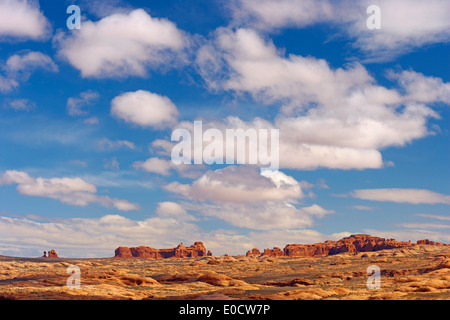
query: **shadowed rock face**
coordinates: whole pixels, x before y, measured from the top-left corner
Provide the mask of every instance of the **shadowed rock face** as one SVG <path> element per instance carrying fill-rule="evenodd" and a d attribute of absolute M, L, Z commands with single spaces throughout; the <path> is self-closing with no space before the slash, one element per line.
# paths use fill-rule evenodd
<path fill-rule="evenodd" d="M 386 249 L 410 247 L 421 244 L 432 245 L 447 245 L 442 243 L 425 240 L 419 240 L 417 243 L 401 241 L 397 241 L 393 239 L 386 239 L 362 234 L 358 234 L 335 241 L 326 241 L 322 243 L 310 244 L 287 244 L 282 252 L 279 248 L 269 249 L 265 249 L 262 255 L 265 256 L 272 256 L 277 257 L 281 256 L 294 257 L 307 257 L 333 255 L 345 252 L 354 253 L 376 251 Z"/>
<path fill-rule="evenodd" d="M 177 258 L 200 257 L 207 256 L 207 252 L 202 242 L 195 242 L 192 246 L 188 247 L 184 246 L 182 243 L 175 248 L 165 249 L 157 249 L 145 246 L 133 247 L 120 247 L 115 250 L 115 257 L 138 257 L 156 259 Z"/>

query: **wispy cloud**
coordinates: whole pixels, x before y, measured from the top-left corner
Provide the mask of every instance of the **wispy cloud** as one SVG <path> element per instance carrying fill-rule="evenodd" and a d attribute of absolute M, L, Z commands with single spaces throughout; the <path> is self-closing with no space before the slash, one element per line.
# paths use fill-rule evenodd
<path fill-rule="evenodd" d="M 19 87 L 20 83 L 28 81 L 30 77 L 35 71 L 40 69 L 45 71 L 54 72 L 58 72 L 58 67 L 49 56 L 40 52 L 32 51 L 27 51 L 23 53 L 11 55 L 7 60 L 5 65 L 0 68 L 4 70 L 5 76 L 0 75 L 0 91 L 6 93 L 11 91 Z"/>
<path fill-rule="evenodd" d="M 375 207 L 360 205 L 354 205 L 349 208 L 352 208 L 358 210 L 368 211 L 372 211 L 376 208 Z"/>
<path fill-rule="evenodd" d="M 427 214 L 419 213 L 414 215 L 425 218 L 429 218 L 433 219 L 442 220 L 450 221 L 450 216 L 441 215 L 431 214 Z"/>
<path fill-rule="evenodd" d="M 422 228 L 417 229 L 413 228 L 391 230 L 382 230 L 370 229 L 368 228 L 363 230 L 363 232 L 371 235 L 386 238 L 393 238 L 399 241 L 414 241 L 426 239 L 432 239 L 435 241 L 447 242 L 446 243 L 450 242 L 450 235 L 447 230 L 443 232 L 439 231 L 422 229 Z"/>
<path fill-rule="evenodd" d="M 69 162 L 71 163 L 70 164 L 77 166 L 79 166 L 85 168 L 88 166 L 87 162 L 79 160 L 73 160 Z"/>
<path fill-rule="evenodd" d="M 448 229 L 450 228 L 450 224 L 432 223 L 402 223 L 400 224 L 395 225 L 397 226 L 406 228 L 417 229 Z"/>
<path fill-rule="evenodd" d="M 176 165 L 170 160 L 163 159 L 156 157 L 152 157 L 144 161 L 137 161 L 133 162 L 132 167 L 137 170 L 142 170 L 146 172 L 160 175 L 168 177 L 176 172 L 180 177 L 187 178 L 195 179 L 200 177 L 206 169 L 206 165 L 196 165 L 182 164 Z"/>
<path fill-rule="evenodd" d="M 376 201 L 396 202 L 400 203 L 421 204 L 450 204 L 450 195 L 441 194 L 436 192 L 424 189 L 413 189 L 391 188 L 386 189 L 365 189 L 355 190 L 351 192 L 351 196 L 360 199 Z"/>
<path fill-rule="evenodd" d="M 27 111 L 25 112 L 31 111 L 36 109 L 36 104 L 28 99 L 9 99 L 11 100 L 7 100 L 4 106 L 7 109 L 11 109 L 15 111 Z"/>
<path fill-rule="evenodd" d="M 37 69 L 41 69 L 53 72 L 58 72 L 58 67 L 49 56 L 40 52 L 34 51 L 30 51 L 22 54 L 14 54 L 8 58 L 4 67 L 6 72 L 10 77 L 23 79 L 25 82 L 29 78 L 32 72 Z"/>
<path fill-rule="evenodd" d="M 112 157 L 111 159 L 105 159 L 104 162 L 104 168 L 107 169 L 114 170 L 118 170 L 120 169 L 120 165 L 116 157 Z"/>
<path fill-rule="evenodd" d="M 99 139 L 96 143 L 96 147 L 100 150 L 117 150 L 123 148 L 129 149 L 132 150 L 137 150 L 137 149 L 136 145 L 132 142 L 127 140 L 111 140 L 107 138 Z"/>
<path fill-rule="evenodd" d="M 91 203 L 96 203 L 106 207 L 110 207 L 122 211 L 139 210 L 139 205 L 125 200 L 116 199 L 106 196 L 101 196 L 97 194 L 97 189 L 95 185 L 89 183 L 78 177 L 74 178 L 62 177 L 64 178 L 51 178 L 49 179 L 40 177 L 36 178 L 30 176 L 25 172 L 21 171 L 7 170 L 0 178 L 0 186 L 5 185 L 18 184 L 17 189 L 19 193 L 23 195 L 49 198 L 54 199 L 66 204 L 84 207 Z"/>
<path fill-rule="evenodd" d="M 39 147 L 72 146 L 77 145 L 83 148 L 87 148 L 92 146 L 92 144 L 86 144 L 86 141 L 91 141 L 95 139 L 95 128 L 90 126 L 88 127 L 63 119 L 55 118 L 49 118 L 38 113 L 33 113 L 31 116 L 19 114 L 15 117 L 10 117 L 7 119 L 0 119 L 1 124 L 0 128 L 2 140 L 6 140 L 32 147 Z"/>
<path fill-rule="evenodd" d="M 67 106 L 67 111 L 70 116 L 78 116 L 87 115 L 88 113 L 87 111 L 83 109 L 86 106 L 91 104 L 96 100 L 99 98 L 99 93 L 95 91 L 90 90 L 86 90 L 88 91 L 81 92 L 79 96 L 75 97 L 72 97 L 68 98 L 66 106 Z"/>

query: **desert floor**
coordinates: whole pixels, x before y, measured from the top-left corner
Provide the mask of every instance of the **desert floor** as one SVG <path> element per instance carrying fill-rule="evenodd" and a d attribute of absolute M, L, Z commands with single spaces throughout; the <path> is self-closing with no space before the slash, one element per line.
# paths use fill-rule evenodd
<path fill-rule="evenodd" d="M 138 258 L 69 259 L 59 258 L 28 258 L 0 257 L 0 299 L 25 299 L 29 300 L 48 299 L 181 299 L 219 300 L 232 299 L 271 299 L 275 300 L 294 299 L 349 299 L 353 300 L 378 299 L 433 299 L 450 300 L 450 247 L 420 245 L 413 248 L 384 250 L 375 252 L 351 254 L 346 253 L 332 256 L 309 258 L 281 258 L 230 256 L 157 260 Z M 367 289 L 367 268 L 373 264 L 381 269 L 381 289 Z M 71 276 L 67 273 L 67 268 L 72 265 L 80 267 L 80 289 L 67 287 L 67 279 Z"/>

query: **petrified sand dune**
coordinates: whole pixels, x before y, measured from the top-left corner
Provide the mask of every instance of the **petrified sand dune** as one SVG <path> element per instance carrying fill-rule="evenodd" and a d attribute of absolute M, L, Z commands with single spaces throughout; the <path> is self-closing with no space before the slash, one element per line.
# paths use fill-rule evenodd
<path fill-rule="evenodd" d="M 299 289 L 290 291 L 283 293 L 278 294 L 271 296 L 272 299 L 277 300 L 283 300 L 287 299 L 292 300 L 292 299 L 311 300 L 320 300 L 332 296 L 339 295 L 343 295 L 347 294 L 352 291 L 347 289 L 341 288 L 334 288 L 329 290 L 325 290 L 320 288 L 308 288 L 306 289 Z"/>
<path fill-rule="evenodd" d="M 203 282 L 213 285 L 218 286 L 229 286 L 233 280 L 232 278 L 222 274 L 217 274 L 216 272 L 212 271 L 208 271 L 199 276 L 197 280 Z"/>
<path fill-rule="evenodd" d="M 450 260 L 448 259 L 444 259 L 446 260 L 443 260 L 440 264 L 436 266 L 436 270 L 441 269 L 450 269 Z"/>
<path fill-rule="evenodd" d="M 242 286 L 246 287 L 250 286 L 247 283 L 241 280 L 237 280 L 223 274 L 219 274 L 213 271 L 207 271 L 197 278 L 198 281 L 204 282 L 215 286 L 226 287 Z"/>
<path fill-rule="evenodd" d="M 164 275 L 160 277 L 156 278 L 159 283 L 181 283 L 192 282 L 197 280 L 199 275 L 197 274 L 174 274 L 170 275 Z"/>
<path fill-rule="evenodd" d="M 119 278 L 122 283 L 126 285 L 133 286 L 142 286 L 158 284 L 158 282 L 152 278 L 139 276 L 123 276 Z"/>

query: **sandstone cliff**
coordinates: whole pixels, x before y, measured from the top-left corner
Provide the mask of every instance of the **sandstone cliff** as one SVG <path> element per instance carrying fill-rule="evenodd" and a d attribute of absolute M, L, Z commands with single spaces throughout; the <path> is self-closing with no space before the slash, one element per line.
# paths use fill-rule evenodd
<path fill-rule="evenodd" d="M 207 252 L 202 242 L 195 242 L 192 246 L 188 247 L 184 246 L 182 243 L 175 248 L 165 249 L 157 249 L 145 246 L 133 247 L 120 247 L 115 250 L 115 257 L 137 257 L 157 259 L 176 258 L 201 257 L 211 255 L 211 253 Z"/>
<path fill-rule="evenodd" d="M 387 239 L 361 234 L 357 234 L 335 241 L 331 241 L 329 240 L 322 243 L 310 244 L 287 244 L 283 250 L 276 248 L 263 250 L 262 256 L 269 256 L 278 257 L 282 256 L 291 257 L 308 257 L 332 255 L 347 252 L 351 253 L 375 251 L 387 249 L 410 247 L 421 244 L 432 245 L 441 245 L 445 246 L 445 244 L 428 240 L 420 240 L 415 243 L 413 242 L 397 241 L 393 239 Z M 253 249 L 252 252 L 258 252 L 258 249 Z M 252 253 L 248 252 L 249 256 Z"/>

